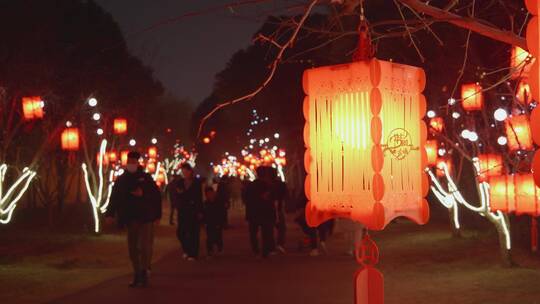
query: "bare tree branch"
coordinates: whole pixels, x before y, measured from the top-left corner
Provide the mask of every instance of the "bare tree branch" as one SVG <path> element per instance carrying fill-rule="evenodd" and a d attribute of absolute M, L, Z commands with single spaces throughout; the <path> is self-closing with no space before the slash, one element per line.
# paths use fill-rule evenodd
<path fill-rule="evenodd" d="M 273 78 L 285 51 L 292 46 L 295 41 L 297 36 L 304 24 L 308 17 L 319 0 L 312 0 L 308 6 L 304 14 L 298 23 L 295 30 L 292 34 L 287 42 L 283 46 L 279 47 L 279 51 L 276 57 L 272 63 L 270 71 L 267 77 L 263 83 L 256 89 L 250 93 L 241 97 L 236 98 L 236 99 L 221 103 L 217 105 L 206 115 L 205 115 L 201 121 L 198 129 L 197 138 L 199 138 L 201 134 L 204 125 L 207 120 L 214 114 L 221 109 L 227 106 L 235 104 L 239 102 L 245 101 L 249 100 L 254 97 L 264 89 L 270 82 Z M 273 45 L 280 45 L 277 43 Z"/>
<path fill-rule="evenodd" d="M 397 0 L 413 9 L 439 20 L 439 19 L 463 28 L 467 29 L 476 33 L 490 38 L 499 41 L 512 45 L 518 46 L 526 50 L 528 49 L 525 39 L 509 31 L 502 30 L 486 24 L 480 21 L 476 18 L 465 17 L 451 13 L 442 9 L 426 4 L 419 0 Z"/>

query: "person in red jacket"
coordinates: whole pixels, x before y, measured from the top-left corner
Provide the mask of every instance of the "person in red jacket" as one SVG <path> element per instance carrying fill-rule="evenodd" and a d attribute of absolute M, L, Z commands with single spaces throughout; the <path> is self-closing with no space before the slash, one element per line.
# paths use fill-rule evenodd
<path fill-rule="evenodd" d="M 140 153 L 133 151 L 128 153 L 128 159 L 125 171 L 122 175 L 118 177 L 112 189 L 110 203 L 105 217 L 116 217 L 118 223 L 121 228 L 127 226 L 128 233 L 127 236 L 128 242 L 129 254 L 134 272 L 133 280 L 128 287 L 148 286 L 148 278 L 147 271 L 150 269 L 153 245 L 153 223 L 161 218 L 161 192 L 151 176 L 143 171 L 143 169 L 139 164 Z"/>

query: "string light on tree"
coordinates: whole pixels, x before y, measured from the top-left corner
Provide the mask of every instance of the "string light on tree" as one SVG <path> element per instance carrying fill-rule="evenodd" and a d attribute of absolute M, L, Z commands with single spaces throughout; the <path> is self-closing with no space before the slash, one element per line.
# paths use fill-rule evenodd
<path fill-rule="evenodd" d="M 98 103 L 97 99 L 95 98 L 92 98 L 88 99 L 88 105 L 91 107 L 96 107 Z"/>
<path fill-rule="evenodd" d="M 499 109 L 495 110 L 494 115 L 495 120 L 501 122 L 507 119 L 508 115 L 507 111 L 506 110 L 502 108 L 497 108 Z"/>
<path fill-rule="evenodd" d="M 136 145 L 136 140 L 135 139 L 131 139 L 129 142 L 129 145 L 133 147 L 134 146 Z"/>

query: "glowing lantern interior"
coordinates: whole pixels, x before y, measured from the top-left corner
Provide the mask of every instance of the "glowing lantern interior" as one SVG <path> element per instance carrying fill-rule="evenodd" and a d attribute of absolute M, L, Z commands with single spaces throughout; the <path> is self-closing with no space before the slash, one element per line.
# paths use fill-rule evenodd
<path fill-rule="evenodd" d="M 532 103 L 533 100 L 532 100 L 530 87 L 527 81 L 523 80 L 519 83 L 516 94 L 516 97 L 520 103 L 524 104 L 528 104 Z"/>
<path fill-rule="evenodd" d="M 30 120 L 41 119 L 44 117 L 44 113 L 43 108 L 44 104 L 40 96 L 36 96 L 34 97 L 23 97 L 22 100 L 23 116 L 25 120 Z"/>
<path fill-rule="evenodd" d="M 533 143 L 532 138 L 531 131 L 528 118 L 526 115 L 510 116 L 505 122 L 506 135 L 508 139 L 508 146 L 511 151 L 524 150 L 529 150 L 533 148 Z"/>
<path fill-rule="evenodd" d="M 122 166 L 126 166 L 127 164 L 128 159 L 128 155 L 129 151 L 124 151 L 126 150 L 122 151 L 121 152 L 121 162 Z"/>
<path fill-rule="evenodd" d="M 540 195 L 540 189 L 534 184 L 533 174 L 520 174 L 518 175 L 508 175 L 493 177 L 489 178 L 491 200 L 490 207 L 491 211 L 514 212 L 517 214 L 527 214 L 535 216 L 540 215 L 539 205 Z"/>
<path fill-rule="evenodd" d="M 462 106 L 464 110 L 470 111 L 481 110 L 483 106 L 483 101 L 482 88 L 479 84 L 473 83 L 468 84 L 463 84 L 461 90 Z"/>
<path fill-rule="evenodd" d="M 426 110 L 425 98 L 421 93 L 425 84 L 425 76 L 422 69 L 374 59 L 373 60 L 307 70 L 304 74 L 304 90 L 308 96 L 304 99 L 304 114 L 306 121 L 304 136 L 306 146 L 305 165 L 308 174 L 306 178 L 306 194 L 309 200 L 306 212 L 309 225 L 317 225 L 332 217 L 347 217 L 363 223 L 370 229 L 381 229 L 395 217 L 405 216 L 419 223 L 426 223 L 429 216 L 428 205 L 424 198 L 428 190 L 428 180 L 423 170 L 426 165 L 424 147 L 427 131 L 425 123 L 421 120 Z"/>
<path fill-rule="evenodd" d="M 425 148 L 427 156 L 427 165 L 429 166 L 433 166 L 437 164 L 438 152 L 438 144 L 437 140 L 427 140 L 425 144 Z"/>
<path fill-rule="evenodd" d="M 61 137 L 61 145 L 63 150 L 70 151 L 77 151 L 79 148 L 79 132 L 77 128 L 67 128 L 62 132 Z"/>
<path fill-rule="evenodd" d="M 127 133 L 127 120 L 122 118 L 115 118 L 114 121 L 113 126 L 115 135 L 116 134 L 123 134 Z"/>

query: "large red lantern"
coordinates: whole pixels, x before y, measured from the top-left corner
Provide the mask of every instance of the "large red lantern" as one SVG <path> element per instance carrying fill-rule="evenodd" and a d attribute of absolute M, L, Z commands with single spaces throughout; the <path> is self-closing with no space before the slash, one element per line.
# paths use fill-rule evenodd
<path fill-rule="evenodd" d="M 464 110 L 468 111 L 472 111 L 481 110 L 483 107 L 483 99 L 482 88 L 479 84 L 475 83 L 471 83 L 469 84 L 463 84 L 461 90 L 462 106 Z"/>
<path fill-rule="evenodd" d="M 305 212 L 309 225 L 316 226 L 332 217 L 346 217 L 360 222 L 370 229 L 383 229 L 394 217 L 405 216 L 421 224 L 426 223 L 429 216 L 428 204 L 424 197 L 430 188 L 424 169 L 427 164 L 424 146 L 427 135 L 426 124 L 421 120 L 426 111 L 426 102 L 422 92 L 425 85 L 425 75 L 422 69 L 380 60 L 374 59 L 353 63 L 312 69 L 305 71 L 303 79 L 304 92 L 308 95 L 304 101 L 304 115 L 306 120 L 304 136 L 306 146 L 305 165 L 307 172 L 305 189 L 309 202 Z M 396 178 L 402 182 L 396 183 Z"/>
<path fill-rule="evenodd" d="M 540 199 L 540 189 L 535 185 L 533 175 L 531 174 L 518 174 L 514 175 L 506 175 L 489 178 L 490 188 L 490 195 L 491 199 L 490 206 L 490 210 L 495 211 L 501 211 L 507 213 L 514 212 L 517 214 L 528 214 L 534 216 L 540 215 L 539 203 Z"/>
<path fill-rule="evenodd" d="M 540 24 L 538 16 L 540 9 L 540 2 L 537 0 L 526 0 L 525 3 L 528 10 L 532 16 L 527 26 L 526 37 L 528 49 L 532 56 L 538 58 L 540 55 Z M 528 79 L 533 100 L 540 100 L 540 64 L 538 60 L 534 60 L 531 68 L 529 80 Z M 533 140 L 538 145 L 540 145 L 540 108 L 537 107 L 532 111 L 530 119 L 530 126 Z M 536 151 L 531 165 L 536 185 L 540 186 L 540 149 Z"/>
<path fill-rule="evenodd" d="M 511 151 L 524 150 L 529 150 L 533 148 L 533 143 L 529 121 L 528 117 L 525 115 L 510 116 L 505 122 L 506 135 L 508 139 L 508 146 Z"/>
<path fill-rule="evenodd" d="M 431 128 L 432 129 L 437 132 L 442 132 L 444 128 L 444 121 L 442 117 L 433 117 L 432 119 L 431 117 L 429 124 Z"/>
<path fill-rule="evenodd" d="M 66 128 L 61 134 L 61 146 L 63 150 L 70 151 L 77 151 L 79 148 L 79 130 L 76 128 Z"/>
<path fill-rule="evenodd" d="M 114 133 L 117 134 L 121 135 L 122 134 L 126 134 L 127 132 L 127 120 L 123 118 L 115 118 L 113 124 Z"/>
<path fill-rule="evenodd" d="M 477 156 L 480 169 L 479 175 L 478 177 L 481 182 L 487 181 L 489 177 L 498 176 L 502 174 L 503 164 L 502 156 L 497 154 L 481 154 Z"/>
<path fill-rule="evenodd" d="M 22 102 L 23 116 L 25 120 L 30 120 L 41 119 L 44 117 L 44 113 L 43 109 L 44 103 L 41 98 L 42 97 L 36 96 L 32 97 L 24 97 L 22 98 Z"/>

